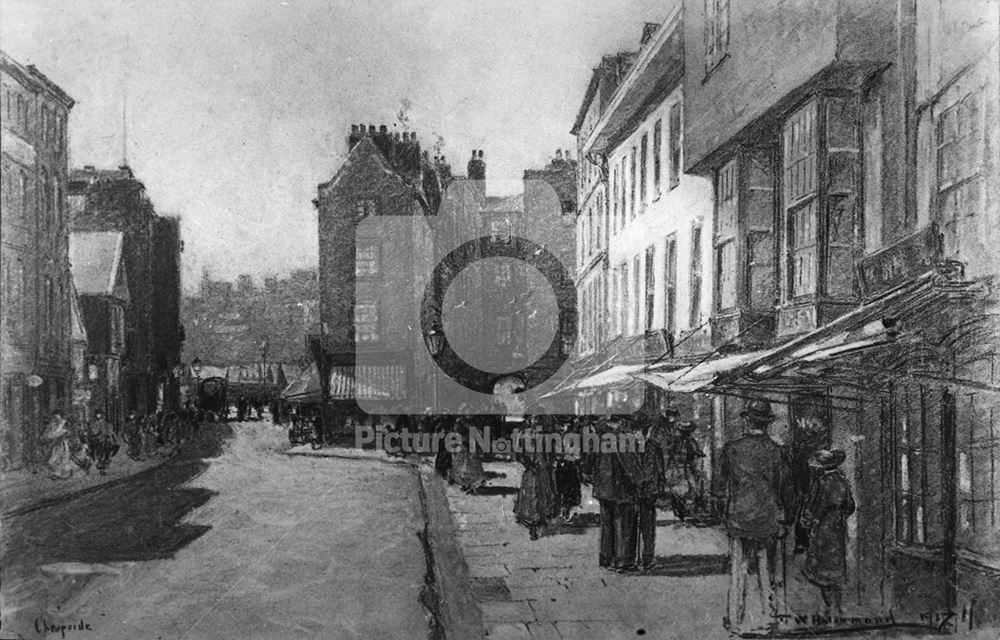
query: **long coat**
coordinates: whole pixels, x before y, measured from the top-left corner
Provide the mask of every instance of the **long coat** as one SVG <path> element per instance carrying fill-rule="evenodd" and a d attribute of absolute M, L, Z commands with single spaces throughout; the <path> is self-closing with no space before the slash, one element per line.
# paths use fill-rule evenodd
<path fill-rule="evenodd" d="M 728 443 L 723 448 L 718 472 L 714 480 L 713 493 L 725 498 L 725 526 L 730 535 L 747 538 L 770 538 L 778 534 L 785 519 L 785 495 L 787 479 L 787 469 L 784 456 L 779 446 L 764 433 L 752 433 Z"/>
<path fill-rule="evenodd" d="M 808 579 L 819 586 L 833 586 L 846 584 L 847 518 L 854 512 L 856 507 L 848 481 L 839 468 L 825 472 L 814 480 L 803 516 L 810 522 L 810 541 L 806 556 L 804 572 Z"/>
<path fill-rule="evenodd" d="M 514 512 L 516 519 L 524 525 L 536 525 L 543 524 L 557 513 L 558 507 L 553 479 L 552 466 L 547 455 L 539 452 L 521 454 L 517 459 L 524 467 L 520 488 L 515 501 Z"/>
<path fill-rule="evenodd" d="M 635 503 L 637 497 L 635 485 L 625 470 L 625 463 L 620 452 L 596 452 L 591 454 L 591 460 L 590 464 L 593 476 L 593 495 L 594 499 L 618 503 Z"/>

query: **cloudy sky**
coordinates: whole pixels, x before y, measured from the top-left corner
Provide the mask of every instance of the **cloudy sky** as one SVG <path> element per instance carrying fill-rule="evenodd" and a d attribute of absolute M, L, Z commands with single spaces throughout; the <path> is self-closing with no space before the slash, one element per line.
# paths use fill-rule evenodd
<path fill-rule="evenodd" d="M 127 102 L 127 158 L 162 213 L 181 215 L 185 243 L 184 264 L 185 289 L 194 288 L 204 268 L 214 276 L 233 280 L 238 273 L 285 273 L 297 267 L 316 267 L 316 217 L 311 203 L 317 184 L 329 178 L 343 159 L 350 123 L 395 124 L 401 115 L 428 146 L 441 139 L 444 153 L 461 174 L 471 148 L 485 149 L 489 178 L 519 178 L 524 168 L 542 166 L 557 148 L 574 147 L 569 131 L 591 71 L 602 53 L 637 47 L 643 21 L 660 22 L 668 15 L 673 2 L 645 0 L 433 1 L 203 0 L 0 0 L 0 47 L 23 63 L 36 65 L 77 100 L 70 122 L 70 165 L 118 166 L 124 154 L 122 104 Z"/>

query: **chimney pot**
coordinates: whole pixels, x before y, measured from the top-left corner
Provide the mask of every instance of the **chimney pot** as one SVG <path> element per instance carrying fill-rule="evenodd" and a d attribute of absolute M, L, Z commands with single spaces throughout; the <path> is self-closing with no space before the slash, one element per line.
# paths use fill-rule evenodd
<path fill-rule="evenodd" d="M 562 150 L 561 149 L 557 149 L 555 153 L 555 158 L 558 160 L 562 160 L 563 156 Z"/>
<path fill-rule="evenodd" d="M 388 130 L 387 125 L 383 125 L 385 124 L 381 125 L 379 131 L 384 134 L 387 133 Z"/>
<path fill-rule="evenodd" d="M 351 127 L 351 131 L 352 133 L 356 133 L 357 131 L 357 126 L 356 124 L 352 124 Z"/>
<path fill-rule="evenodd" d="M 369 133 L 374 133 L 376 132 L 376 128 L 375 125 L 371 124 L 369 124 L 368 129 Z"/>
<path fill-rule="evenodd" d="M 479 150 L 478 157 L 483 160 L 484 154 L 483 150 Z"/>

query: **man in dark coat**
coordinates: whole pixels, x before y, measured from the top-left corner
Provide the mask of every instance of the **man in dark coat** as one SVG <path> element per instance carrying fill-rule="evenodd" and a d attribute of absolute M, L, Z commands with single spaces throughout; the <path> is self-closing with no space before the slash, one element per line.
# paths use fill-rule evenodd
<path fill-rule="evenodd" d="M 756 572 L 761 604 L 761 617 L 773 619 L 775 608 L 772 572 L 777 540 L 784 533 L 787 472 L 785 457 L 779 445 L 768 437 L 766 430 L 775 417 L 767 400 L 751 400 L 741 414 L 745 420 L 745 436 L 726 444 L 723 448 L 712 492 L 725 501 L 724 520 L 730 542 L 730 581 L 727 624 L 730 631 L 743 632 L 746 603 L 747 579 L 750 573 Z"/>
<path fill-rule="evenodd" d="M 643 429 L 644 450 L 625 456 L 626 463 L 632 463 L 636 493 L 637 526 L 638 540 L 637 546 L 641 547 L 641 565 L 644 570 L 654 567 L 655 557 L 656 509 L 657 499 L 664 493 L 666 485 L 663 448 L 654 435 L 654 422 L 651 420 L 635 426 Z"/>
<path fill-rule="evenodd" d="M 590 466 L 593 474 L 593 497 L 599 502 L 601 518 L 599 566 L 622 569 L 635 564 L 634 530 L 635 512 L 634 507 L 635 495 L 634 486 L 624 472 L 621 454 L 617 452 L 593 452 Z M 626 420 L 626 416 L 614 415 L 597 428 L 597 434 L 618 436 Z"/>

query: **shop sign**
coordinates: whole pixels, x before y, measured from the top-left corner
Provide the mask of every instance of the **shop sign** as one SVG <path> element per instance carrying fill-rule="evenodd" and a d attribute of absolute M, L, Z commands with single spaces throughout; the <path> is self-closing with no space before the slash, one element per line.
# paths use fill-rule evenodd
<path fill-rule="evenodd" d="M 920 231 L 874 253 L 864 258 L 857 263 L 858 279 L 864 299 L 869 299 L 905 283 L 910 280 L 931 270 L 940 262 L 941 248 L 940 235 L 936 224 L 932 224 Z"/>

